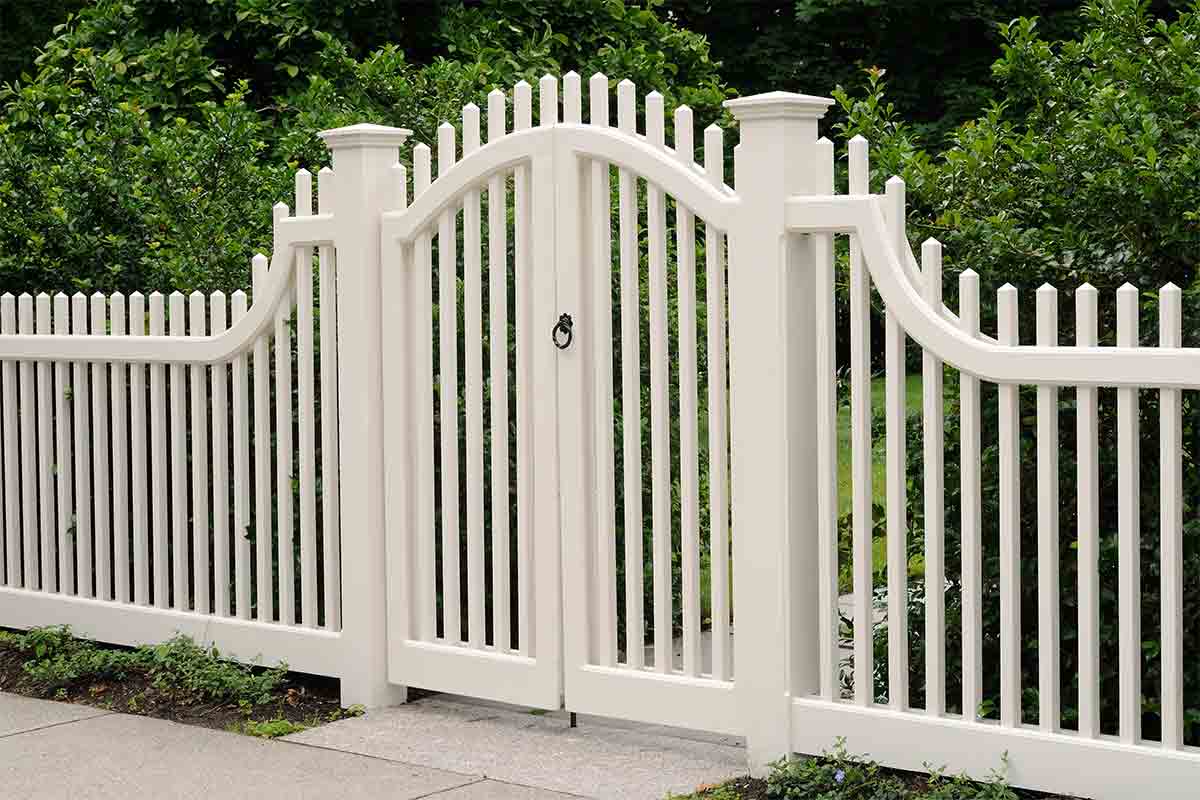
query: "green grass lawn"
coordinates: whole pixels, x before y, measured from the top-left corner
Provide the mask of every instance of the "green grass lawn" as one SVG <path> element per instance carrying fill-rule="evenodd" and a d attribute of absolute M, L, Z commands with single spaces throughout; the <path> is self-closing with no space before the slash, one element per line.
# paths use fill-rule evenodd
<path fill-rule="evenodd" d="M 852 497 L 851 448 L 851 422 L 848 396 L 839 398 L 838 421 L 838 486 L 839 516 L 850 512 Z M 872 442 L 873 477 L 872 482 L 873 495 L 876 503 L 883 503 L 886 495 L 885 448 L 883 438 L 880 437 Z M 907 374 L 906 394 L 908 410 L 920 409 L 922 405 L 922 378 L 919 372 Z M 885 400 L 885 378 L 881 375 L 872 379 L 871 388 L 873 413 L 883 408 Z"/>

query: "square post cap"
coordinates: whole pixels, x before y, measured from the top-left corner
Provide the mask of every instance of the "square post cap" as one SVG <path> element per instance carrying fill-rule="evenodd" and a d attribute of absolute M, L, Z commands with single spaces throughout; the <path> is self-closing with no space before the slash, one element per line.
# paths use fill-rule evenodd
<path fill-rule="evenodd" d="M 834 104 L 834 100 L 830 98 L 780 91 L 765 93 L 727 100 L 723 104 L 739 122 L 750 120 L 805 119 L 817 120 L 824 116 L 828 108 Z"/>
<path fill-rule="evenodd" d="M 360 123 L 354 125 L 321 131 L 317 134 L 325 143 L 330 151 L 347 148 L 369 147 L 392 148 L 399 148 L 413 132 L 409 129 L 392 127 L 368 123 Z"/>

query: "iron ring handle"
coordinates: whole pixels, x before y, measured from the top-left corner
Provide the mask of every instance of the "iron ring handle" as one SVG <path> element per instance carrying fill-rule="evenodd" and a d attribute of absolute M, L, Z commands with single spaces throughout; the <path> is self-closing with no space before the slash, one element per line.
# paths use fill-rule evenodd
<path fill-rule="evenodd" d="M 552 340 L 555 346 L 560 350 L 565 350 L 570 346 L 573 340 L 573 320 L 570 314 L 564 313 L 563 312 L 552 330 Z"/>

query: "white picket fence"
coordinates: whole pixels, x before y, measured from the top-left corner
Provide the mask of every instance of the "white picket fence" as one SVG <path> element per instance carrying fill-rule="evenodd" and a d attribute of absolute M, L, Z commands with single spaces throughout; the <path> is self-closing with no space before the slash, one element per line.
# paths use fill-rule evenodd
<path fill-rule="evenodd" d="M 1186 797 L 1200 772 L 1200 750 L 1184 742 L 1181 390 L 1200 388 L 1200 352 L 1181 347 L 1181 294 L 1172 286 L 1159 292 L 1161 347 L 1138 350 L 1138 294 L 1131 286 L 1117 293 L 1118 347 L 1097 347 L 1098 295 L 1087 285 L 1076 290 L 1077 344 L 1059 345 L 1055 290 L 1037 290 L 1037 343 L 1018 343 L 1017 290 L 1000 289 L 996 338 L 980 332 L 978 275 L 960 274 L 958 314 L 942 305 L 941 245 L 926 241 L 918 265 L 906 238 L 903 182 L 871 195 L 865 140 L 849 141 L 849 192 L 835 191 L 834 144 L 816 133 L 830 100 L 778 92 L 727 102 L 740 127 L 733 188 L 725 184 L 722 131 L 706 128 L 702 165 L 695 162 L 691 111 L 677 108 L 669 148 L 663 96 L 649 93 L 639 116 L 633 83 L 617 84 L 615 128 L 606 76 L 588 81 L 588 123 L 579 75 L 541 81 L 488 96 L 485 144 L 478 107 L 463 109 L 461 151 L 452 125 L 439 128 L 436 149 L 413 147 L 412 174 L 396 160 L 409 131 L 364 124 L 323 133 L 334 163 L 319 174 L 320 206 L 313 214 L 310 173 L 297 173 L 296 217 L 276 206 L 273 261 L 255 257 L 253 299 L 235 292 L 228 327 L 224 294 L 144 297 L 0 299 L 0 450 L 4 500 L 0 625 L 69 624 L 98 639 L 133 644 L 184 631 L 235 654 L 340 677 L 345 702 L 402 703 L 405 685 L 744 735 L 753 771 L 786 752 L 819 752 L 840 735 L 889 764 L 918 769 L 927 761 L 986 774 L 1007 751 L 1016 784 L 1103 798 Z M 1162 741 L 1142 740 L 1137 398 L 1142 390 L 1159 393 L 1162 489 Z M 1118 387 L 1120 728 L 1116 737 L 1100 730 L 1098 391 Z M 1073 392 L 1078 405 L 1079 720 L 1064 729 L 1060 677 L 1058 405 Z M 853 669 L 844 675 L 839 616 L 836 236 L 849 235 Z M 946 539 L 943 366 L 961 371 L 962 713 L 947 710 Z M 870 306 L 873 287 L 885 307 L 887 703 L 876 700 Z M 981 383 L 999 384 L 1000 664 L 982 662 Z M 905 338 L 923 349 L 924 530 L 907 521 Z M 908 538 L 924 541 L 925 708 L 908 708 Z M 1038 508 L 1020 508 L 1020 385 L 1037 386 Z M 1037 578 L 1039 685 L 1021 686 L 1020 586 Z M 1021 575 L 1021 525 L 1038 527 L 1037 575 Z M 1000 674 L 999 720 L 980 715 L 985 674 Z M 1038 689 L 1037 725 L 1022 720 L 1022 690 Z"/>

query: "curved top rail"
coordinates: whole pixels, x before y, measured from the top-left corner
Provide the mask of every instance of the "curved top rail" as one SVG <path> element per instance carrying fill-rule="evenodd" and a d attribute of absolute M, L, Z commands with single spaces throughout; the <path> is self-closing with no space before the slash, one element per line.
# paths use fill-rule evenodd
<path fill-rule="evenodd" d="M 924 284 L 924 278 L 915 254 L 906 240 L 902 255 L 907 267 L 907 274 L 915 289 L 919 295 Z M 959 315 L 943 303 L 940 308 L 941 315 L 953 326 L 957 327 L 960 323 Z M 980 333 L 979 338 L 983 341 L 998 345 L 998 340 L 988 334 Z"/>
<path fill-rule="evenodd" d="M 334 237 L 333 215 L 284 218 L 278 222 L 274 251 L 261 297 L 255 299 L 247 314 L 218 336 L 130 336 L 76 335 L 0 335 L 0 359 L 59 361 L 98 361 L 124 363 L 212 364 L 225 362 L 248 350 L 258 338 L 273 327 L 278 308 L 287 299 L 295 268 L 294 248 L 298 246 L 330 244 Z"/>
<path fill-rule="evenodd" d="M 537 157 L 552 155 L 556 139 L 565 137 L 567 147 L 581 156 L 596 158 L 630 170 L 653 182 L 703 220 L 717 228 L 727 231 L 734 210 L 740 204 L 738 198 L 715 187 L 700 173 L 688 168 L 672 155 L 639 138 L 614 128 L 570 123 L 559 124 L 514 132 L 487 144 L 465 156 L 442 174 L 406 208 L 383 214 L 383 235 L 408 242 L 471 188 L 482 187 L 492 175 Z"/>
<path fill-rule="evenodd" d="M 871 196 L 840 196 L 832 197 L 793 197 L 787 201 L 786 221 L 789 229 L 798 232 L 846 232 L 858 235 L 872 280 L 888 308 L 895 314 L 904 331 L 934 355 L 967 373 L 995 383 L 1193 389 L 1200 388 L 1200 348 L 1139 348 L 1064 346 L 1060 347 L 1007 346 L 967 335 L 928 305 L 910 283 L 893 248 L 888 245 L 886 227 L 878 199 Z"/>

